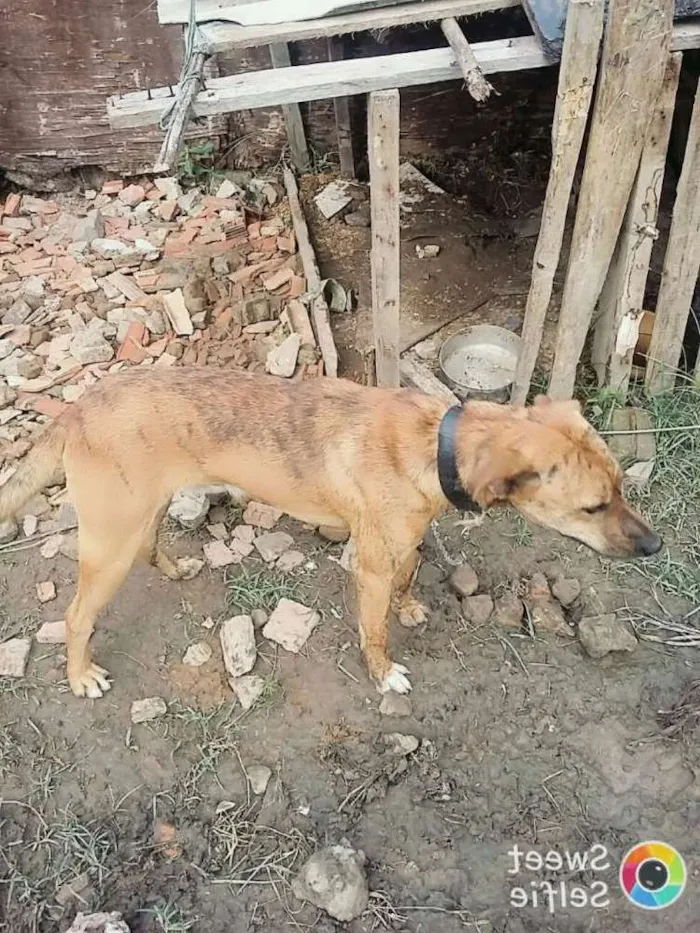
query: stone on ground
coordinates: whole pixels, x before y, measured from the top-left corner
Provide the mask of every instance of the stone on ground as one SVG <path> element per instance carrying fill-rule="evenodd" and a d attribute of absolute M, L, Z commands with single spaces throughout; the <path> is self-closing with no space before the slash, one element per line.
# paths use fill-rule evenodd
<path fill-rule="evenodd" d="M 36 584 L 37 599 L 42 603 L 50 602 L 56 598 L 56 589 L 54 581 L 46 581 Z"/>
<path fill-rule="evenodd" d="M 29 638 L 12 638 L 0 645 L 0 677 L 22 678 L 24 675 L 31 647 L 31 642 Z"/>
<path fill-rule="evenodd" d="M 265 688 L 265 681 L 260 675 L 252 673 L 237 677 L 231 677 L 229 683 L 233 692 L 240 703 L 244 711 L 251 709 L 264 692 Z"/>
<path fill-rule="evenodd" d="M 297 602 L 283 598 L 279 602 L 263 629 L 263 635 L 270 640 L 280 645 L 292 653 L 298 653 L 304 645 L 314 629 L 320 621 L 319 613 Z"/>
<path fill-rule="evenodd" d="M 188 530 L 195 530 L 202 526 L 206 520 L 210 505 L 209 500 L 204 492 L 198 489 L 182 489 L 174 495 L 168 509 L 168 517 L 177 522 L 184 528 Z"/>
<path fill-rule="evenodd" d="M 12 542 L 19 535 L 19 527 L 17 523 L 14 519 L 11 518 L 4 521 L 0 522 L 0 544 L 4 544 Z"/>
<path fill-rule="evenodd" d="M 390 748 L 393 754 L 398 755 L 407 755 L 416 751 L 419 747 L 420 741 L 416 736 L 403 734 L 398 732 L 384 734 L 383 738 L 385 742 Z"/>
<path fill-rule="evenodd" d="M 466 620 L 478 625 L 485 624 L 491 616 L 494 609 L 494 602 L 490 595 L 485 594 L 466 597 L 462 600 L 462 611 Z"/>
<path fill-rule="evenodd" d="M 257 655 L 252 617 L 246 615 L 240 615 L 226 620 L 221 624 L 220 637 L 224 662 L 227 671 L 232 678 L 237 678 L 250 672 L 254 666 Z"/>
<path fill-rule="evenodd" d="M 569 578 L 559 577 L 552 586 L 552 594 L 560 603 L 565 608 L 570 607 L 579 597 L 581 593 L 581 584 L 579 580 L 575 578 Z"/>
<path fill-rule="evenodd" d="M 277 522 L 281 517 L 283 513 L 279 510 L 260 502 L 251 501 L 247 506 L 243 515 L 243 519 L 246 524 L 261 528 L 268 530 L 272 529 Z"/>
<path fill-rule="evenodd" d="M 497 624 L 507 628 L 520 629 L 522 626 L 522 621 L 524 613 L 524 607 L 522 602 L 513 592 L 508 592 L 495 600 L 494 607 L 494 618 Z"/>
<path fill-rule="evenodd" d="M 293 546 L 294 540 L 291 535 L 284 532 L 267 532 L 255 538 L 253 543 L 263 560 L 268 563 L 275 561 L 279 558 Z"/>
<path fill-rule="evenodd" d="M 211 659 L 212 655 L 212 649 L 207 642 L 198 642 L 189 646 L 186 650 L 182 660 L 182 664 L 193 667 L 200 667 Z"/>
<path fill-rule="evenodd" d="M 254 795 L 259 796 L 264 794 L 272 774 L 271 768 L 258 764 L 254 764 L 247 767 L 247 774 L 251 789 Z"/>
<path fill-rule="evenodd" d="M 276 564 L 277 569 L 283 572 L 290 572 L 298 568 L 305 562 L 306 558 L 302 552 L 295 550 L 290 550 L 281 555 Z"/>
<path fill-rule="evenodd" d="M 106 913 L 98 913 L 87 915 L 79 912 L 76 916 L 71 926 L 65 933 L 130 933 L 130 929 L 127 924 L 123 921 L 121 913 L 116 912 Z"/>
<path fill-rule="evenodd" d="M 337 543 L 344 543 L 349 539 L 350 535 L 349 529 L 339 528 L 332 526 L 319 526 L 318 531 L 319 535 L 330 542 Z"/>
<path fill-rule="evenodd" d="M 469 597 L 477 592 L 479 585 L 478 577 L 473 569 L 470 565 L 466 563 L 455 569 L 450 578 L 450 584 L 457 594 L 462 597 Z"/>
<path fill-rule="evenodd" d="M 600 615 L 581 619 L 578 629 L 580 640 L 590 657 L 598 659 L 612 652 L 621 651 L 631 652 L 637 648 L 638 644 L 636 637 L 625 624 L 617 620 L 615 613 L 608 613 Z"/>
<path fill-rule="evenodd" d="M 301 344 L 301 335 L 294 333 L 287 337 L 281 345 L 268 353 L 266 364 L 266 371 L 272 375 L 282 377 L 289 378 L 294 375 L 295 370 Z"/>
<path fill-rule="evenodd" d="M 239 562 L 243 558 L 227 546 L 223 541 L 218 540 L 214 540 L 203 546 L 203 552 L 208 563 L 213 569 L 219 569 Z"/>
<path fill-rule="evenodd" d="M 167 705 L 161 697 L 152 697 L 139 700 L 133 701 L 131 705 L 131 719 L 132 723 L 137 724 L 148 722 L 164 716 L 167 712 Z"/>
<path fill-rule="evenodd" d="M 562 635 L 573 636 L 574 632 L 567 623 L 560 604 L 554 600 L 547 580 L 543 573 L 537 572 L 531 578 L 528 590 L 528 602 L 532 623 L 536 631 L 540 630 Z"/>
<path fill-rule="evenodd" d="M 365 861 L 364 853 L 342 845 L 335 845 L 323 849 L 311 856 L 292 883 L 292 891 L 297 898 L 311 902 L 315 906 L 323 910 L 336 920 L 343 922 L 348 922 L 360 916 L 367 907 L 369 896 L 368 885 L 364 869 Z"/>
<path fill-rule="evenodd" d="M 64 619 L 52 622 L 46 622 L 42 624 L 36 633 L 35 638 L 38 644 L 64 644 L 66 641 L 66 624 Z"/>
<path fill-rule="evenodd" d="M 264 627 L 268 620 L 269 615 L 265 609 L 255 609 L 251 611 L 251 616 L 255 630 L 258 630 Z"/>
<path fill-rule="evenodd" d="M 379 711 L 382 715 L 398 717 L 407 717 L 412 715 L 412 704 L 410 699 L 406 696 L 398 694 L 393 691 L 390 691 L 383 696 L 379 707 Z"/>

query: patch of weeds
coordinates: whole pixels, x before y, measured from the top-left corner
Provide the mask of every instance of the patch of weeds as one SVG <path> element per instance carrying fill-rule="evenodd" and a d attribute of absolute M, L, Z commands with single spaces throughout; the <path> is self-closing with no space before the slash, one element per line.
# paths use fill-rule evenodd
<path fill-rule="evenodd" d="M 615 571 L 624 575 L 635 572 L 666 593 L 696 601 L 700 599 L 700 533 L 698 529 L 698 510 L 700 506 L 700 387 L 687 380 L 666 393 L 648 396 L 642 387 L 633 387 L 626 404 L 648 410 L 655 430 L 656 452 L 654 471 L 651 482 L 642 488 L 633 487 L 626 491 L 629 498 L 659 531 L 671 538 L 671 549 L 650 560 L 615 566 Z M 612 390 L 588 390 L 584 388 L 582 394 L 586 415 L 603 434 L 609 430 L 614 410 L 623 403 Z"/>
<path fill-rule="evenodd" d="M 187 919 L 178 905 L 171 901 L 154 905 L 150 908 L 141 912 L 151 918 L 162 933 L 185 933 L 192 929 L 198 918 Z"/>
<path fill-rule="evenodd" d="M 281 598 L 295 599 L 299 589 L 299 583 L 276 571 L 265 568 L 254 573 L 244 569 L 228 574 L 226 578 L 227 592 L 227 606 L 229 610 L 249 613 L 255 609 L 273 610 Z"/>
<path fill-rule="evenodd" d="M 176 719 L 195 732 L 194 741 L 199 756 L 184 776 L 180 789 L 183 805 L 190 810 L 204 798 L 201 783 L 206 777 L 212 777 L 218 782 L 217 773 L 220 760 L 224 754 L 237 754 L 237 731 L 233 721 L 234 708 L 232 703 L 225 703 L 210 713 L 188 707 L 175 706 L 172 711 Z"/>
<path fill-rule="evenodd" d="M 533 541 L 533 532 L 531 527 L 527 521 L 519 514 L 515 513 L 513 517 L 514 521 L 513 523 L 515 527 L 513 532 L 504 532 L 504 537 L 513 539 L 516 547 L 521 547 L 530 546 Z"/>
<path fill-rule="evenodd" d="M 0 727 L 0 778 L 4 778 L 14 768 L 20 763 L 22 756 L 22 748 L 20 744 L 11 733 L 8 727 Z"/>
<path fill-rule="evenodd" d="M 212 878 L 213 884 L 227 884 L 235 893 L 252 884 L 259 886 L 269 885 L 279 896 L 278 885 L 289 887 L 292 876 L 298 864 L 309 856 L 312 850 L 309 841 L 297 828 L 288 833 L 258 823 L 253 814 L 255 804 L 250 809 L 246 805 L 225 807 L 218 812 L 211 829 L 209 844 L 210 865 L 208 871 L 217 877 Z"/>
<path fill-rule="evenodd" d="M 69 808 L 62 812 L 59 820 L 50 824 L 45 824 L 36 841 L 30 848 L 37 850 L 45 850 L 50 867 L 50 874 L 53 885 L 57 889 L 78 875 L 87 872 L 92 882 L 101 890 L 109 870 L 108 865 L 111 856 L 116 852 L 117 846 L 113 827 L 100 820 L 90 820 L 83 823 Z"/>
<path fill-rule="evenodd" d="M 204 186 L 214 171 L 216 158 L 215 146 L 211 140 L 188 144 L 183 147 L 178 160 L 177 176 L 183 183 L 189 186 Z"/>

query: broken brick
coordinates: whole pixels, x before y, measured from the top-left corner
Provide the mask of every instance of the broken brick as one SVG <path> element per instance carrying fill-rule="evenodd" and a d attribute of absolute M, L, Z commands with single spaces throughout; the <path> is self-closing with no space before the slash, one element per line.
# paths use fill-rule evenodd
<path fill-rule="evenodd" d="M 50 396 L 40 395 L 32 400 L 32 408 L 39 414 L 45 415 L 51 418 L 55 418 L 62 414 L 69 406 L 63 402 Z"/>
<path fill-rule="evenodd" d="M 143 323 L 139 321 L 133 321 L 128 327 L 126 335 L 119 348 L 116 359 L 119 361 L 127 360 L 137 364 L 150 357 L 150 355 L 143 345 L 146 337 L 146 329 Z"/>

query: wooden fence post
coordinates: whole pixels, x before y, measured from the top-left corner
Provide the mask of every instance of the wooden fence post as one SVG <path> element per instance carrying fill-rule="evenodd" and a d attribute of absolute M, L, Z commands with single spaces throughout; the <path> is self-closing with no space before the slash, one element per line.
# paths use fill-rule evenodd
<path fill-rule="evenodd" d="M 369 149 L 372 241 L 371 260 L 373 321 L 376 357 L 377 385 L 399 388 L 400 248 L 399 176 L 400 92 L 395 89 L 370 93 L 368 111 L 368 143 Z"/>

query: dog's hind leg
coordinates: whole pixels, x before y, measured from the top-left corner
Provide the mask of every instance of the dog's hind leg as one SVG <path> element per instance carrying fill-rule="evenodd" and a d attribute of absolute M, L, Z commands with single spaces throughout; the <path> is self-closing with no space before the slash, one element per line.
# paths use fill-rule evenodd
<path fill-rule="evenodd" d="M 98 614 L 108 603 L 127 575 L 140 549 L 142 542 L 142 528 L 137 526 L 130 534 L 123 537 L 103 527 L 97 535 L 97 529 L 85 530 L 82 521 L 79 531 L 79 568 L 77 593 L 66 614 L 67 670 L 70 687 L 75 695 L 97 698 L 110 688 L 107 671 L 93 663 L 89 643 Z"/>
<path fill-rule="evenodd" d="M 421 557 L 416 549 L 410 555 L 395 574 L 393 582 L 393 593 L 391 606 L 399 621 L 404 627 L 414 627 L 427 621 L 428 615 L 428 609 L 412 595 L 411 591 L 418 569 Z"/>
<path fill-rule="evenodd" d="M 149 563 L 158 568 L 165 577 L 174 581 L 191 579 L 195 576 L 201 567 L 201 561 L 197 562 L 189 558 L 183 558 L 179 559 L 171 557 L 162 547 L 160 543 L 160 527 L 168 506 L 163 506 L 154 517 L 146 533 L 141 551 L 142 557 Z"/>

